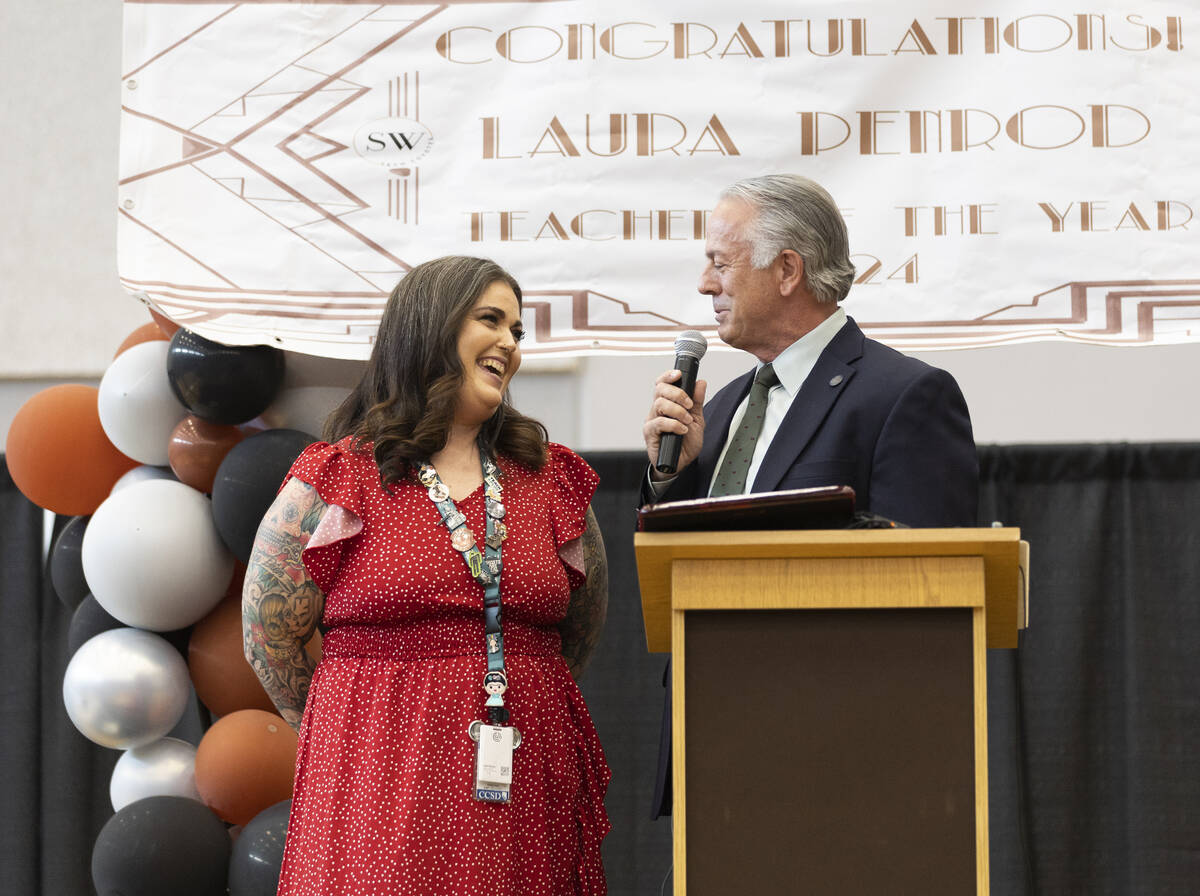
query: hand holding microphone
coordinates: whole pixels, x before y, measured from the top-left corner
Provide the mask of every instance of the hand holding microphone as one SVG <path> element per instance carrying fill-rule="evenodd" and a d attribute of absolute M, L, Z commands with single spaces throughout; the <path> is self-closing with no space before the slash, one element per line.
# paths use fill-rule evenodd
<path fill-rule="evenodd" d="M 695 330 L 682 332 L 675 340 L 675 368 L 658 377 L 650 412 L 642 430 L 653 469 L 664 476 L 671 476 L 690 463 L 698 454 L 703 442 L 703 405 L 706 383 L 697 380 L 699 362 L 708 348 L 705 336 Z"/>

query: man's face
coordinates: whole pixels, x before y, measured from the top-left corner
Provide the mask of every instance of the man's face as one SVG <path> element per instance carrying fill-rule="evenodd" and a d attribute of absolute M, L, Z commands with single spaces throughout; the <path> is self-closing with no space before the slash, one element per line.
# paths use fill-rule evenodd
<path fill-rule="evenodd" d="M 789 338 L 780 345 L 782 324 L 790 303 L 781 295 L 775 263 L 759 271 L 751 266 L 751 246 L 747 238 L 755 212 L 749 204 L 737 199 L 721 199 L 708 218 L 706 250 L 707 263 L 698 283 L 698 292 L 711 296 L 720 338 L 729 345 L 748 352 L 765 361 L 770 361 L 793 340 Z"/>

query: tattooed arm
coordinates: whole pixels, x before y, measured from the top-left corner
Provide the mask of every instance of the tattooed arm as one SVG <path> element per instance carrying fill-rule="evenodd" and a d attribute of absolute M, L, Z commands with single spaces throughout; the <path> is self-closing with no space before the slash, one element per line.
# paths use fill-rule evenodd
<path fill-rule="evenodd" d="M 295 729 L 299 728 L 315 663 L 305 650 L 305 643 L 312 637 L 323 609 L 324 596 L 305 570 L 300 555 L 328 508 L 313 487 L 293 477 L 281 491 L 259 527 L 246 572 L 242 598 L 244 653 L 284 720 Z"/>
<path fill-rule="evenodd" d="M 581 540 L 586 580 L 581 587 L 572 592 L 566 616 L 558 626 L 562 637 L 562 652 L 573 677 L 579 679 L 599 639 L 606 615 L 608 599 L 608 575 L 605 549 L 600 530 L 593 511 L 589 506 L 586 518 L 586 528 Z"/>

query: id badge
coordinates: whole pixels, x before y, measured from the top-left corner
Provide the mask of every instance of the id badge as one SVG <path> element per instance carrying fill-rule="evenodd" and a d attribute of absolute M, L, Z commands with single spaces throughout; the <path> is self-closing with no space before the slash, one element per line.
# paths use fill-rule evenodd
<path fill-rule="evenodd" d="M 476 800 L 504 803 L 510 800 L 512 780 L 513 756 L 517 741 L 514 736 L 516 729 L 511 726 L 497 726 L 481 724 L 478 729 L 476 770 L 474 786 Z"/>

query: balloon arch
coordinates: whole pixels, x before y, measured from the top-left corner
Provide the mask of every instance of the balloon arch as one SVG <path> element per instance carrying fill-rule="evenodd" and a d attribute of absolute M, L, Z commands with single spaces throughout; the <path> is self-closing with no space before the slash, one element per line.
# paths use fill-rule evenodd
<path fill-rule="evenodd" d="M 157 316 L 122 343 L 97 387 L 59 384 L 27 400 L 12 422 L 6 444 L 7 464 L 17 488 L 40 508 L 71 517 L 50 546 L 49 573 L 57 596 L 72 612 L 62 696 L 69 718 L 83 735 L 100 746 L 123 751 L 112 772 L 110 791 L 114 811 L 92 848 L 92 876 L 99 893 L 262 896 L 276 893 L 291 797 L 297 735 L 279 716 L 243 655 L 240 603 L 242 583 L 256 529 L 292 462 L 315 437 L 266 412 L 282 401 L 285 355 L 270 346 L 230 347 L 213 342 Z M 212 718 L 197 745 L 169 736 L 191 704 L 192 693 Z M 307 647 L 319 657 L 319 633 Z"/>

